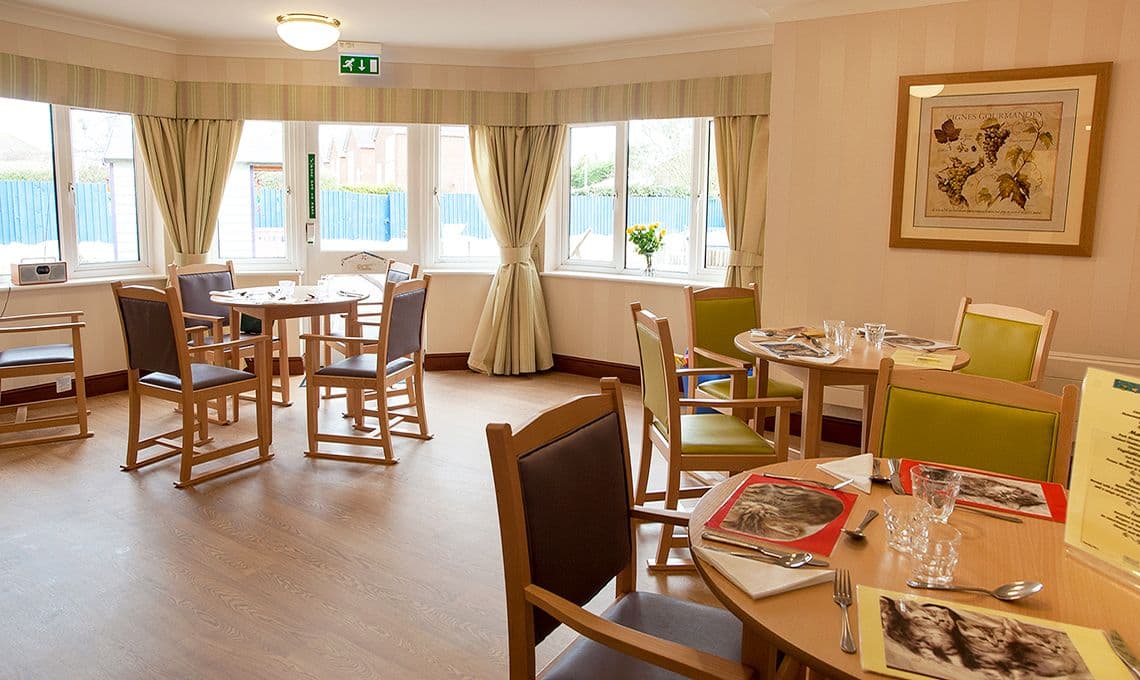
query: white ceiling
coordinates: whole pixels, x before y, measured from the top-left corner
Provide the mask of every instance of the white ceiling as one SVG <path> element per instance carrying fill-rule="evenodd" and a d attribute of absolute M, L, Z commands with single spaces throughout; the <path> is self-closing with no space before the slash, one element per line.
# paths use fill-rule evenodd
<path fill-rule="evenodd" d="M 151 36 L 197 47 L 276 42 L 274 17 L 285 12 L 311 12 L 331 15 L 342 21 L 342 39 L 418 47 L 534 53 L 577 46 L 648 40 L 665 37 L 739 33 L 772 26 L 771 22 L 964 0 L 363 0 L 100 0 L 0 0 L 0 19 L 58 29 L 62 21 L 93 26 L 105 36 L 107 29 Z M 93 33 L 77 28 L 68 32 Z"/>

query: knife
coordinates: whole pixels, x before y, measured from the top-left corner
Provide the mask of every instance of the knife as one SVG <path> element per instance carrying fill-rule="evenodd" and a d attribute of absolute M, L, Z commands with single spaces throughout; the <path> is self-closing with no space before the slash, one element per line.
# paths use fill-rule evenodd
<path fill-rule="evenodd" d="M 1105 630 L 1104 634 L 1111 648 L 1120 659 L 1128 668 L 1134 678 L 1140 680 L 1140 662 L 1132 653 L 1123 639 L 1117 631 L 1113 630 Z"/>
<path fill-rule="evenodd" d="M 893 492 L 898 495 L 905 495 L 905 491 L 900 480 L 901 460 L 896 458 L 887 458 L 889 473 L 889 481 Z"/>
<path fill-rule="evenodd" d="M 771 557 L 761 554 L 736 551 L 708 546 L 703 546 L 704 549 L 739 557 L 763 562 L 765 563 L 772 564 L 776 558 Z M 820 567 L 829 567 L 829 562 L 813 556 L 811 560 L 807 562 L 805 566 Z"/>

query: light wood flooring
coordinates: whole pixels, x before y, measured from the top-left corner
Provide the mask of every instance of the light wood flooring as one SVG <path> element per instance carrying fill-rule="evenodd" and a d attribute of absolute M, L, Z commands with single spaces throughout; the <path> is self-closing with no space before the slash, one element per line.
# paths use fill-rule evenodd
<path fill-rule="evenodd" d="M 177 458 L 131 474 L 118 471 L 125 452 L 126 398 L 122 393 L 91 399 L 94 439 L 0 452 L 0 678 L 500 678 L 506 675 L 505 617 L 497 515 L 484 435 L 488 421 L 523 422 L 539 411 L 577 394 L 596 391 L 597 380 L 560 374 L 520 378 L 490 378 L 466 372 L 428 373 L 425 388 L 433 441 L 395 440 L 399 465 L 387 467 L 303 458 L 305 439 L 304 391 L 291 408 L 274 408 L 273 461 L 185 491 L 175 489 Z M 715 602 L 696 576 L 653 577 L 642 571 L 638 587 L 707 603 Z M 166 404 L 144 404 L 144 432 L 175 428 L 179 421 Z M 243 419 L 238 425 L 211 428 L 220 443 L 253 430 L 253 406 L 243 406 Z M 543 664 L 571 639 L 573 632 L 561 630 L 539 648 Z M 636 388 L 626 388 L 630 433 L 639 432 L 640 405 Z M 324 401 L 321 414 L 331 427 L 340 424 L 343 401 Z M 659 527 L 642 527 L 639 555 L 651 556 Z M 605 589 L 597 601 L 608 602 L 613 590 Z M 661 458 L 655 460 L 655 476 L 664 471 Z"/>

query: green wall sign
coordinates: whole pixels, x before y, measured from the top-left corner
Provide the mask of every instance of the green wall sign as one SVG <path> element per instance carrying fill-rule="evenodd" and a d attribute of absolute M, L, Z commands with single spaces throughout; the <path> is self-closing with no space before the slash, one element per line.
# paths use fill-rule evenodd
<path fill-rule="evenodd" d="M 316 154 L 308 154 L 307 160 L 308 174 L 308 219 L 316 219 Z"/>
<path fill-rule="evenodd" d="M 374 76 L 378 77 L 380 74 L 380 57 L 375 55 L 367 55 L 339 54 L 339 73 L 343 75 Z"/>

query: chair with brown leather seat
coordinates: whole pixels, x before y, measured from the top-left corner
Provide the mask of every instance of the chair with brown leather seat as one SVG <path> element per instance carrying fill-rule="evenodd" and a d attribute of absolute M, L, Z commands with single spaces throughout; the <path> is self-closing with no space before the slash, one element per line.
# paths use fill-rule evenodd
<path fill-rule="evenodd" d="M 372 463 L 393 464 L 397 462 L 392 445 L 392 436 L 431 439 L 428 429 L 423 386 L 424 333 L 427 299 L 431 276 L 386 285 L 378 339 L 308 334 L 301 336 L 305 342 L 308 445 L 306 456 Z M 319 390 L 325 387 L 345 388 L 349 395 L 349 411 L 353 416 L 353 429 L 367 429 L 364 435 L 321 432 L 318 418 Z M 318 448 L 321 442 L 381 448 L 383 457 L 323 451 Z M 322 367 L 319 362 L 321 343 L 345 342 L 348 356 L 344 359 Z M 406 402 L 390 404 L 391 386 L 405 382 Z M 375 397 L 376 409 L 364 409 L 363 405 L 369 394 Z M 375 418 L 378 424 L 373 428 L 364 428 L 365 417 Z M 414 424 L 415 430 L 394 429 L 401 424 Z"/>
<path fill-rule="evenodd" d="M 582 396 L 541 413 L 515 433 L 509 424 L 489 424 L 486 429 L 498 507 L 506 589 L 510 680 L 528 680 L 535 677 L 535 647 L 563 623 L 582 635 L 544 669 L 545 679 L 608 678 L 750 678 L 754 673 L 740 662 L 742 624 L 728 611 L 636 590 L 636 521 L 663 522 L 672 525 L 687 525 L 687 514 L 634 506 L 626 422 L 620 383 L 615 378 L 604 378 L 600 394 Z M 583 607 L 611 581 L 615 581 L 615 602 L 599 615 Z"/>
<path fill-rule="evenodd" d="M 0 448 L 73 440 L 92 436 L 88 426 L 88 412 L 86 400 L 81 331 L 85 324 L 82 320 L 83 312 L 67 312 L 28 314 L 0 318 L 0 324 L 18 323 L 18 326 L 0 327 L 0 335 L 17 335 L 22 336 L 67 333 L 70 337 L 70 343 L 48 343 L 11 347 L 0 351 L 0 381 L 17 378 L 57 376 L 63 374 L 71 374 L 74 384 L 75 396 L 60 396 L 31 403 L 4 405 L 0 407 L 0 412 L 14 411 L 14 421 L 0 424 L 0 434 L 73 426 L 77 426 L 79 431 L 67 434 L 46 434 L 42 436 L 16 438 L 0 443 Z M 62 404 L 74 404 L 74 413 L 52 413 L 30 417 L 27 411 Z"/>
<path fill-rule="evenodd" d="M 269 337 L 260 335 L 219 343 L 190 346 L 184 341 L 185 321 L 176 290 L 172 286 L 162 290 L 141 286 L 127 286 L 115 281 L 112 287 L 120 317 L 127 355 L 129 404 L 127 455 L 122 470 L 132 471 L 174 456 L 181 456 L 180 474 L 175 486 L 182 488 L 265 462 L 272 457 L 269 405 Z M 236 396 L 249 391 L 255 392 L 257 436 L 248 440 L 209 450 L 199 447 L 211 441 L 206 435 L 207 401 Z M 141 438 L 141 399 L 144 395 L 175 403 L 181 409 L 182 427 L 145 439 Z M 218 351 L 235 352 L 245 348 L 253 348 L 256 375 L 225 366 L 193 361 L 192 357 Z M 197 466 L 251 449 L 257 449 L 258 457 L 194 476 L 193 469 Z M 164 447 L 167 451 L 139 461 L 139 451 L 154 446 Z"/>

